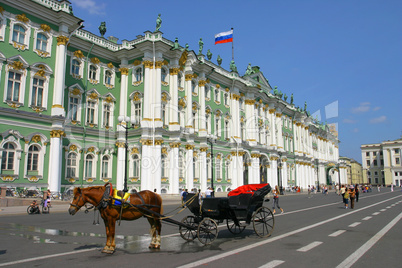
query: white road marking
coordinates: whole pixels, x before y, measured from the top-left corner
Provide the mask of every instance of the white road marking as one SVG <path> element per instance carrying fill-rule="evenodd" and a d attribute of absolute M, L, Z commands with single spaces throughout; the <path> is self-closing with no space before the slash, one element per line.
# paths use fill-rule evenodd
<path fill-rule="evenodd" d="M 368 216 L 362 219 L 362 220 L 366 221 L 371 219 L 373 217 L 370 216 Z"/>
<path fill-rule="evenodd" d="M 345 232 L 347 231 L 345 230 L 339 230 L 335 232 L 327 236 L 333 237 L 336 237 L 344 233 Z"/>
<path fill-rule="evenodd" d="M 297 251 L 302 252 L 306 252 L 322 244 L 324 242 L 316 241 L 311 243 L 310 244 L 303 247 L 297 250 Z"/>
<path fill-rule="evenodd" d="M 369 240 L 364 244 L 361 247 L 348 257 L 341 263 L 336 267 L 338 268 L 348 268 L 352 266 L 355 263 L 377 242 L 394 226 L 395 226 L 402 217 L 402 213 L 401 213 L 388 224 Z"/>
<path fill-rule="evenodd" d="M 56 254 L 48 255 L 37 257 L 31 258 L 15 261 L 4 263 L 0 263 L 0 267 L 3 266 L 5 266 L 19 264 L 28 262 L 41 260 L 54 257 L 64 256 L 68 255 L 81 253 L 90 251 L 99 250 L 102 248 L 90 248 L 92 249 L 87 249 L 74 251 L 61 253 Z"/>
<path fill-rule="evenodd" d="M 379 212 L 375 212 L 371 214 L 374 216 L 379 215 L 381 213 Z"/>
<path fill-rule="evenodd" d="M 239 248 L 207 258 L 177 267 L 178 268 L 186 268 L 195 267 L 207 264 L 217 260 L 231 256 L 257 247 L 274 242 L 281 239 L 288 237 L 295 234 L 299 234 L 299 233 L 325 224 L 350 215 L 358 212 L 378 205 L 396 198 L 401 198 L 397 196 L 365 207 L 351 211 L 341 215 L 319 222 L 290 232 L 277 236 L 271 238 L 271 237 L 265 240 Z"/>
<path fill-rule="evenodd" d="M 387 210 L 386 209 L 382 209 L 379 211 L 383 212 Z"/>
<path fill-rule="evenodd" d="M 273 268 L 285 262 L 281 260 L 274 260 L 266 264 L 259 267 L 260 268 Z"/>
<path fill-rule="evenodd" d="M 356 222 L 354 223 L 349 225 L 348 227 L 355 227 L 361 224 L 361 222 Z"/>
<path fill-rule="evenodd" d="M 390 206 L 385 207 L 388 209 L 389 209 L 392 207 Z"/>

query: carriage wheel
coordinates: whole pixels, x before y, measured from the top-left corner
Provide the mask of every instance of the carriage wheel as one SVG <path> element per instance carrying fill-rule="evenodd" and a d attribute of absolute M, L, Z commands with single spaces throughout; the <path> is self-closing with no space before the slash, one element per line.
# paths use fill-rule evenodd
<path fill-rule="evenodd" d="M 42 213 L 50 213 L 50 209 L 49 206 L 42 206 Z"/>
<path fill-rule="evenodd" d="M 204 218 L 200 223 L 197 230 L 198 238 L 201 243 L 205 245 L 209 245 L 210 244 L 217 238 L 218 232 L 218 228 L 217 224 L 213 219 L 209 218 Z"/>
<path fill-rule="evenodd" d="M 179 231 L 182 238 L 187 241 L 192 241 L 196 238 L 197 234 L 197 224 L 195 221 L 195 217 L 193 216 L 186 216 L 188 217 L 183 218 L 181 222 L 186 225 L 193 227 L 194 228 L 188 228 L 181 226 L 179 226 Z"/>
<path fill-rule="evenodd" d="M 274 216 L 272 212 L 269 208 L 263 207 L 261 207 L 254 213 L 253 218 L 253 224 L 254 230 L 257 235 L 261 237 L 266 237 L 270 236 L 274 228 L 274 222 L 275 224 Z"/>
<path fill-rule="evenodd" d="M 227 227 L 229 231 L 233 234 L 239 234 L 243 232 L 246 226 L 238 225 L 236 225 L 234 221 L 230 219 L 227 219 Z"/>

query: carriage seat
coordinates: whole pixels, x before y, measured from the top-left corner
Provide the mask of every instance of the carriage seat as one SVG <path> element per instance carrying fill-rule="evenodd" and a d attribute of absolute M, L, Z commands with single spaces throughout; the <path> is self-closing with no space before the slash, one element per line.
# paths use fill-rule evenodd
<path fill-rule="evenodd" d="M 127 201 L 130 195 L 131 194 L 127 192 L 125 193 L 122 191 L 115 189 L 114 188 L 113 195 L 113 205 L 120 206 L 125 202 Z"/>

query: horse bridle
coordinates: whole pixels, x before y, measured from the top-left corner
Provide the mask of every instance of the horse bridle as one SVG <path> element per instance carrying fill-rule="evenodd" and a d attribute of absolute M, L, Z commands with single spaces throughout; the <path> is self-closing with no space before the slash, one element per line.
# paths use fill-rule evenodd
<path fill-rule="evenodd" d="M 86 202 L 81 206 L 74 204 L 71 202 L 70 205 L 71 206 L 76 208 L 78 212 L 79 209 L 80 210 L 84 205 L 86 209 L 85 212 L 86 213 L 88 213 L 89 210 L 94 208 L 96 207 L 99 211 L 102 207 L 101 205 L 104 201 L 103 197 L 96 206 L 91 204 L 93 206 L 88 208 L 86 205 L 88 202 Z M 83 197 L 82 192 L 81 192 L 78 198 L 77 204 L 78 203 L 79 203 L 82 197 L 83 200 Z"/>

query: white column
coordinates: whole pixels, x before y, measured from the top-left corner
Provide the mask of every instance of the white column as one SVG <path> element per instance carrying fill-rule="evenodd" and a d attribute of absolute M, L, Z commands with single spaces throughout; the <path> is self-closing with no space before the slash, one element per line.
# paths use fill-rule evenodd
<path fill-rule="evenodd" d="M 169 155 L 169 173 L 170 189 L 169 189 L 171 194 L 178 194 L 179 192 L 179 149 L 180 143 L 171 143 L 170 145 L 171 149 Z"/>
<path fill-rule="evenodd" d="M 159 60 L 155 62 L 154 78 L 154 82 L 153 91 L 154 89 L 153 98 L 153 103 L 152 101 L 153 106 L 152 108 L 153 110 L 155 122 L 156 126 L 161 127 L 163 126 L 163 123 L 161 119 L 161 107 L 162 109 L 161 102 L 161 70 L 163 62 L 163 59 L 157 59 Z"/>
<path fill-rule="evenodd" d="M 277 136 L 277 148 L 279 149 L 283 149 L 283 144 L 282 127 L 282 114 L 280 110 L 276 113 L 276 118 Z"/>
<path fill-rule="evenodd" d="M 194 130 L 194 129 L 192 125 L 192 91 L 191 84 L 193 76 L 193 74 L 191 73 L 187 73 L 185 76 L 185 88 L 187 105 L 185 109 L 186 109 L 185 120 L 185 127 L 191 130 L 191 129 Z"/>
<path fill-rule="evenodd" d="M 145 58 L 143 63 L 144 65 L 144 96 L 143 115 L 143 119 L 147 121 L 149 121 L 150 120 L 152 116 L 151 111 L 152 105 L 149 105 L 154 102 L 154 100 L 152 92 L 153 81 L 152 76 L 153 78 L 153 71 L 152 73 L 153 67 L 153 62 L 148 59 L 146 61 Z"/>
<path fill-rule="evenodd" d="M 241 139 L 241 135 L 240 118 L 240 112 L 239 101 L 241 96 L 237 94 L 232 94 L 231 99 L 231 111 L 235 111 L 232 114 L 232 123 L 231 136 L 239 140 Z"/>
<path fill-rule="evenodd" d="M 207 135 L 206 124 L 206 114 L 205 109 L 206 111 L 205 98 L 205 88 L 206 80 L 199 80 L 199 101 L 200 105 L 199 118 L 199 136 L 205 136 Z"/>
<path fill-rule="evenodd" d="M 160 195 L 161 185 L 162 172 L 161 159 L 162 161 L 161 155 L 162 157 L 161 144 L 162 144 L 161 140 L 155 140 L 155 143 L 153 147 L 152 145 L 153 157 L 154 161 L 152 163 L 152 177 L 150 177 L 154 179 L 150 180 L 150 182 L 149 190 L 155 191 L 154 190 L 155 188 Z"/>
<path fill-rule="evenodd" d="M 269 146 L 277 146 L 276 141 L 276 124 L 275 109 L 271 105 L 269 109 L 269 114 L 270 130 L 271 136 L 270 134 L 271 140 Z"/>
<path fill-rule="evenodd" d="M 186 145 L 186 185 L 187 189 L 191 190 L 193 187 L 194 183 L 194 179 L 193 174 L 194 176 L 193 170 L 194 172 L 193 163 L 193 158 L 194 146 L 192 145 Z"/>
<path fill-rule="evenodd" d="M 208 147 L 201 147 L 200 150 L 200 159 L 201 163 L 200 172 L 200 184 L 201 192 L 205 192 L 205 191 L 207 188 L 207 173 L 208 175 L 207 168 L 207 158 L 206 153 L 208 149 Z"/>
<path fill-rule="evenodd" d="M 48 187 L 51 192 L 60 192 L 61 188 L 61 172 L 62 162 L 61 164 L 62 156 L 62 137 L 65 135 L 63 130 L 52 130 L 50 133 L 50 145 L 49 168 L 49 177 L 48 181 L 49 185 Z"/>
<path fill-rule="evenodd" d="M 147 141 L 143 142 L 142 148 L 141 165 L 141 191 L 144 190 L 153 190 L 150 186 L 150 180 L 152 180 L 152 171 L 153 163 L 152 165 L 153 159 L 153 153 L 152 146 L 146 144 L 152 144 L 152 139 L 150 143 L 147 139 Z"/>
<path fill-rule="evenodd" d="M 66 46 L 69 39 L 64 36 L 57 37 L 56 59 L 55 63 L 54 82 L 53 97 L 53 101 L 51 113 L 52 116 L 65 116 L 65 111 L 63 106 L 64 96 L 65 79 L 66 67 Z"/>
<path fill-rule="evenodd" d="M 125 164 L 126 164 L 125 160 L 126 155 L 125 142 L 117 142 L 118 149 L 117 152 L 117 156 L 116 183 L 116 189 L 121 190 L 123 190 L 124 186 L 125 170 Z"/>
<path fill-rule="evenodd" d="M 288 181 L 287 180 L 288 176 L 287 167 L 287 163 L 288 162 L 284 161 L 282 163 L 281 176 L 282 174 L 282 184 L 284 191 L 288 185 Z"/>
<path fill-rule="evenodd" d="M 247 99 L 245 100 L 246 124 L 245 126 L 246 130 L 246 140 L 250 142 L 256 142 L 256 122 L 254 109 L 255 99 Z M 249 96 L 250 98 L 253 96 Z M 250 177 L 249 180 L 250 182 Z"/>
<path fill-rule="evenodd" d="M 259 166 L 260 162 L 259 160 L 260 154 L 258 153 L 252 153 L 251 156 L 251 166 L 249 170 L 249 184 L 254 184 L 259 183 L 260 176 L 259 175 Z"/>
<path fill-rule="evenodd" d="M 277 184 L 279 188 L 278 181 L 278 172 L 277 157 L 273 156 L 270 157 L 271 176 L 272 178 L 270 183 L 272 188 L 274 188 Z"/>
<path fill-rule="evenodd" d="M 178 121 L 178 76 L 179 68 L 171 68 L 169 74 L 170 72 L 170 91 L 171 97 L 169 111 L 169 130 L 172 131 L 179 130 L 180 128 Z"/>

